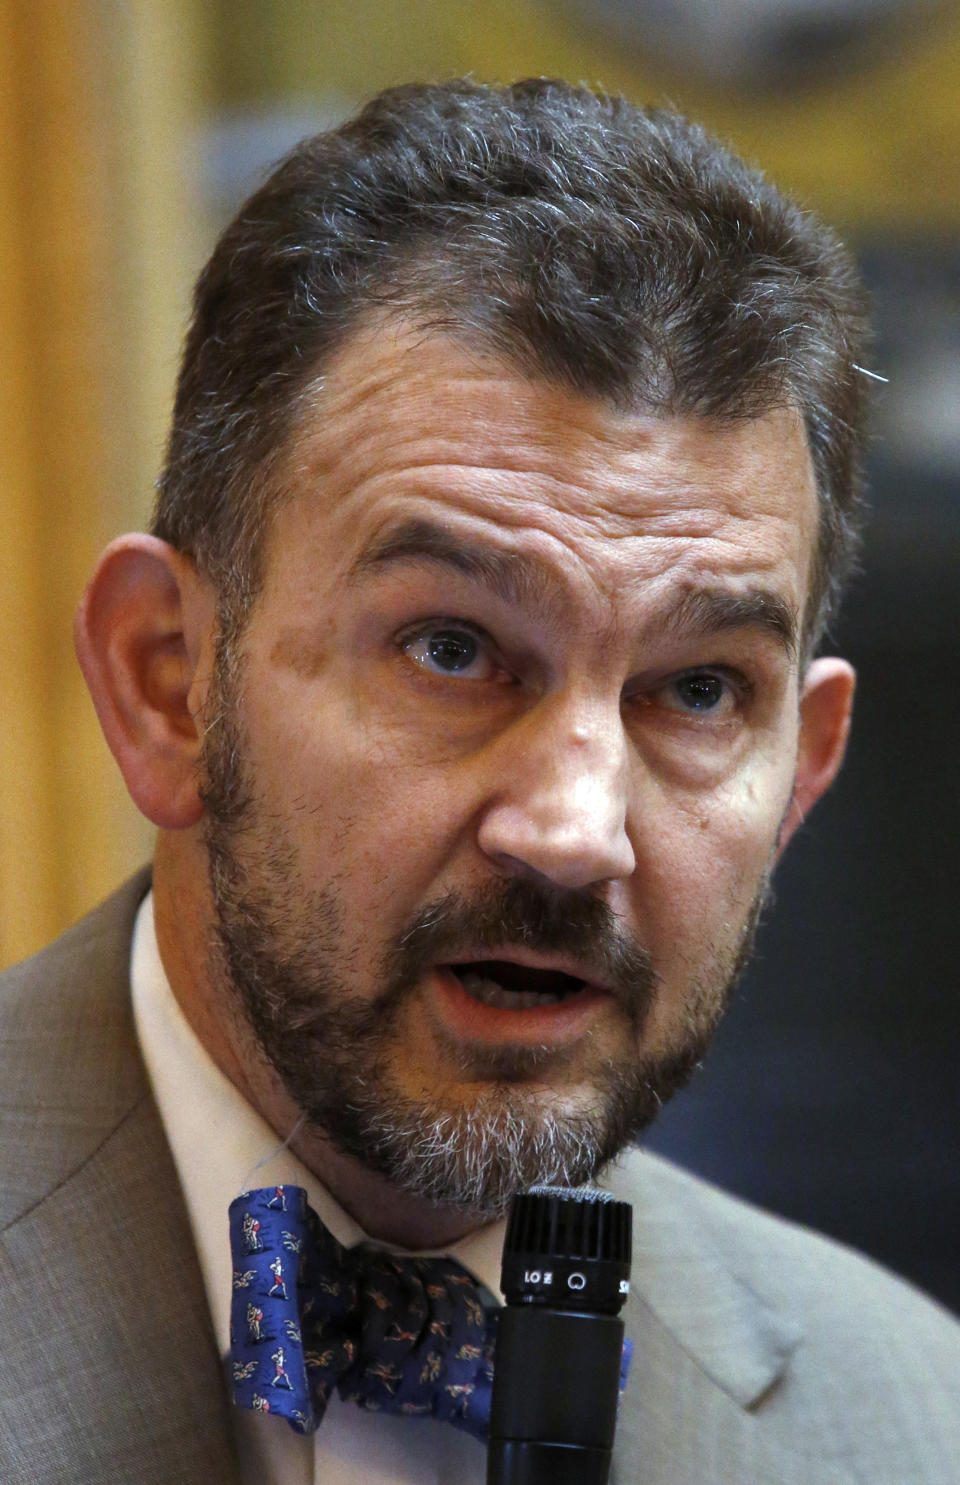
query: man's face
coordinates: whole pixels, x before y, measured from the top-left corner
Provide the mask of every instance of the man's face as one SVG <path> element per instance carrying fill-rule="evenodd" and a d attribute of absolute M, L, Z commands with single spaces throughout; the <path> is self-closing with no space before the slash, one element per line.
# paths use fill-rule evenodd
<path fill-rule="evenodd" d="M 744 957 L 791 793 L 798 734 L 797 630 L 807 590 L 817 511 L 812 473 L 800 418 L 788 409 L 732 423 L 624 415 L 435 336 L 410 331 L 357 338 L 338 356 L 291 442 L 280 477 L 286 493 L 267 534 L 265 586 L 208 708 L 207 831 L 224 963 L 263 1048 L 293 1099 L 338 1146 L 405 1188 L 446 1203 L 495 1212 L 519 1183 L 585 1180 L 641 1129 L 701 1056 Z"/>

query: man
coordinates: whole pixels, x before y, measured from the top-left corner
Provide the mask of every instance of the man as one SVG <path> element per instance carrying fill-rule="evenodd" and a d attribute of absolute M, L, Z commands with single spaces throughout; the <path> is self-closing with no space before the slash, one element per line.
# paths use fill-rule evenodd
<path fill-rule="evenodd" d="M 954 1322 L 905 1286 L 829 1244 L 748 1209 L 636 1150 L 614 1166 L 701 1058 L 747 954 L 775 858 L 839 769 L 855 683 L 847 663 L 815 654 L 855 545 L 864 382 L 862 297 L 849 259 L 829 233 L 685 121 L 547 81 L 495 90 L 462 82 L 383 94 L 351 124 L 299 146 L 227 229 L 199 283 L 152 535 L 123 536 L 106 551 L 78 614 L 77 648 L 102 724 L 136 804 L 160 828 L 151 886 L 142 878 L 4 984 L 3 1368 L 2 1478 L 16 1481 L 483 1480 L 483 1447 L 445 1424 L 365 1412 L 334 1397 L 315 1436 L 295 1435 L 257 1393 L 254 1412 L 229 1413 L 223 1379 L 231 1288 L 249 1282 L 226 1248 L 226 1207 L 242 1190 L 270 1186 L 260 1216 L 300 1185 L 334 1240 L 446 1253 L 495 1290 L 505 1205 L 518 1188 L 601 1180 L 636 1209 L 631 1372 L 621 1409 L 613 1478 L 625 1482 L 944 1482 L 956 1477 L 960 1343 Z"/>

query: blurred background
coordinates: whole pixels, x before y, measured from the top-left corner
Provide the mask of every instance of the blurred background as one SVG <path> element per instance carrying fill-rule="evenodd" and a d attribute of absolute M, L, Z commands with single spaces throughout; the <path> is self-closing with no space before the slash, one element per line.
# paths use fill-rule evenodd
<path fill-rule="evenodd" d="M 931 0 L 356 0 L 0 0 L 0 698 L 0 964 L 30 953 L 109 891 L 150 852 L 150 834 L 123 794 L 72 657 L 70 617 L 98 550 L 113 533 L 145 522 L 158 469 L 191 283 L 221 226 L 289 142 L 343 118 L 369 93 L 393 83 L 469 72 L 487 81 L 550 73 L 684 109 L 840 228 L 859 253 L 876 298 L 879 338 L 871 368 L 880 374 L 871 460 L 874 514 L 863 570 L 830 644 L 858 664 L 860 685 L 854 740 L 844 777 L 792 846 L 778 877 L 778 902 L 745 985 L 703 1073 L 666 1112 L 650 1143 L 727 1187 L 869 1250 L 960 1310 L 960 906 L 960 792 L 956 762 L 960 736 L 960 9 Z"/>

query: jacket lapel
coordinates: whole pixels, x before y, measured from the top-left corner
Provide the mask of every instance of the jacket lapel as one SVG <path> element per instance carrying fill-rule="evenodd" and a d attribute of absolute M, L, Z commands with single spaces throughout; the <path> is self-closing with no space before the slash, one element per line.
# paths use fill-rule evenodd
<path fill-rule="evenodd" d="M 727 1389 L 717 1383 L 642 1302 L 635 1305 L 630 1327 L 635 1348 L 628 1385 L 618 1423 L 612 1485 L 747 1485 L 855 1485 L 851 1477 L 816 1458 L 816 1438 L 811 1438 L 811 1454 L 802 1454 L 803 1439 L 787 1445 L 766 1433 L 758 1416 L 740 1406 Z"/>
<path fill-rule="evenodd" d="M 721 1230 L 704 1218 L 703 1187 L 652 1156 L 636 1154 L 607 1182 L 616 1196 L 634 1204 L 634 1250 L 632 1290 L 625 1317 L 634 1352 L 618 1425 L 613 1481 L 617 1485 L 725 1485 L 851 1485 L 852 1477 L 817 1458 L 815 1438 L 809 1455 L 803 1452 L 804 1439 L 793 1436 L 785 1444 L 765 1422 L 762 1404 L 783 1380 L 803 1330 L 797 1318 L 774 1305 L 738 1269 L 736 1253 L 725 1251 Z"/>
<path fill-rule="evenodd" d="M 4 1333 L 5 1373 L 0 1435 L 0 1477 L 82 1485 L 127 1478 L 140 1484 L 225 1485 L 238 1479 L 221 1368 L 179 1182 L 137 1050 L 129 999 L 129 948 L 133 914 L 146 885 L 141 879 L 27 967 L 27 980 L 8 997 L 17 1015 L 32 1009 L 34 1045 L 46 1041 L 45 1055 L 29 1068 L 36 1100 L 35 1158 L 25 1176 L 36 1181 L 34 1200 L 22 1200 L 0 1238 L 0 1320 Z M 81 1028 L 68 1047 L 63 1027 Z"/>
<path fill-rule="evenodd" d="M 77 1176 L 63 1185 L 5 1235 L 8 1278 L 21 1317 L 13 1364 L 21 1393 L 20 1429 L 44 1439 L 44 1455 L 64 1454 L 71 1481 L 127 1478 L 162 1485 L 173 1477 L 187 1485 L 207 1485 L 236 1479 L 223 1382 L 188 1223 L 153 1102 L 146 1097 Z M 61 1407 L 50 1411 L 49 1399 L 60 1396 Z"/>

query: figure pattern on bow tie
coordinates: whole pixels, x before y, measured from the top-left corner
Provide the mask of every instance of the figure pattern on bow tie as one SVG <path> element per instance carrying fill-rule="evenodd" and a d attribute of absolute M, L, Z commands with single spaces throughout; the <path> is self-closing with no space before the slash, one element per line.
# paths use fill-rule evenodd
<path fill-rule="evenodd" d="M 231 1319 L 231 1363 L 235 1403 L 240 1406 L 283 1415 L 298 1432 L 310 1433 L 319 1425 L 333 1391 L 367 1410 L 433 1417 L 453 1424 L 484 1440 L 489 1422 L 496 1315 L 484 1309 L 475 1280 L 451 1258 L 398 1257 L 374 1249 L 346 1249 L 326 1230 L 301 1187 L 276 1186 L 243 1193 L 230 1206 L 230 1234 L 234 1268 Z"/>

